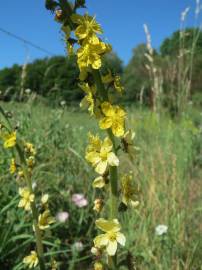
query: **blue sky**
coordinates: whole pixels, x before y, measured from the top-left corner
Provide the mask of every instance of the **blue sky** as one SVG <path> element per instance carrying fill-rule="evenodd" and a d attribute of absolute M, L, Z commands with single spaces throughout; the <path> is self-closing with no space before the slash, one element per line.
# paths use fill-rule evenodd
<path fill-rule="evenodd" d="M 194 25 L 194 18 L 195 0 L 102 0 L 87 0 L 87 4 L 90 14 L 96 14 L 98 20 L 101 24 L 105 32 L 105 36 L 113 46 L 114 50 L 126 64 L 132 55 L 132 49 L 140 43 L 145 42 L 145 35 L 143 29 L 143 24 L 146 23 L 149 27 L 152 37 L 152 43 L 155 48 L 158 48 L 165 37 L 169 36 L 172 32 L 179 28 L 181 12 L 187 7 L 192 7 L 187 21 L 187 25 Z M 44 0 L 9 0 L 1 2 L 1 6 L 0 27 L 17 35 L 29 40 L 38 45 L 46 49 L 56 55 L 65 55 L 64 46 L 59 33 L 59 25 L 54 21 L 52 16 L 44 7 Z M 14 63 L 23 64 L 27 58 L 29 62 L 37 58 L 41 58 L 48 55 L 24 44 L 0 32 L 0 68 L 13 65 Z"/>

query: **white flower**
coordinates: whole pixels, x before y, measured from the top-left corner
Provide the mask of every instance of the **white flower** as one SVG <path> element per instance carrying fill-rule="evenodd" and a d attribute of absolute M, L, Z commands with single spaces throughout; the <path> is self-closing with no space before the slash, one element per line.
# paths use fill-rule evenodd
<path fill-rule="evenodd" d="M 73 246 L 77 251 L 82 251 L 84 247 L 83 248 L 83 243 L 80 241 L 76 242 L 73 244 Z"/>
<path fill-rule="evenodd" d="M 167 233 L 168 227 L 168 226 L 161 224 L 157 226 L 156 226 L 155 230 L 155 234 L 159 236 L 160 236 Z"/>
<path fill-rule="evenodd" d="M 67 212 L 58 212 L 56 216 L 56 218 L 59 222 L 63 223 L 67 221 L 69 217 L 69 213 Z"/>

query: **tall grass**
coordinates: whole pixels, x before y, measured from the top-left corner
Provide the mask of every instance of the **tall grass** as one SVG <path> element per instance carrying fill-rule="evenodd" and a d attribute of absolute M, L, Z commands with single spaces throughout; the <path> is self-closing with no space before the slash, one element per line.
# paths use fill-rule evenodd
<path fill-rule="evenodd" d="M 141 111 L 129 109 L 129 121 L 136 133 L 134 142 L 139 150 L 137 150 L 135 163 L 128 160 L 125 155 L 121 156 L 124 171 L 132 170 L 138 183 L 140 206 L 131 214 L 124 214 L 123 221 L 128 240 L 127 247 L 131 252 L 127 254 L 127 261 L 128 269 L 170 270 L 183 269 L 201 269 L 202 262 L 200 252 L 202 245 L 200 237 L 200 220 L 201 207 L 199 199 L 199 170 L 195 171 L 195 158 L 199 155 L 200 139 L 200 130 L 193 123 L 192 119 L 187 115 L 175 122 L 165 115 L 159 117 L 148 111 Z M 93 206 L 94 194 L 88 179 L 93 179 L 94 173 L 90 170 L 83 157 L 86 140 L 85 134 L 89 128 L 97 130 L 96 122 L 88 120 L 87 115 L 76 108 L 64 108 L 52 109 L 41 105 L 6 103 L 3 107 L 12 112 L 19 120 L 21 133 L 27 140 L 31 139 L 38 149 L 38 163 L 34 171 L 34 180 L 36 184 L 36 192 L 47 192 L 51 194 L 50 203 L 51 212 L 56 215 L 60 211 L 68 211 L 69 219 L 64 223 L 57 222 L 47 234 L 46 239 L 47 250 L 48 254 L 56 256 L 60 269 L 91 269 L 92 259 L 90 252 L 91 240 L 94 236 L 93 214 L 91 210 Z M 32 232 L 30 230 L 30 220 L 22 220 L 22 211 L 17 208 L 18 201 L 15 184 L 7 171 L 10 156 L 1 151 L 0 192 L 0 210 L 1 214 L 0 227 L 1 250 L 0 255 L 1 266 L 5 269 L 23 269 L 22 258 L 29 251 L 33 244 Z M 90 194 L 88 206 L 80 208 L 73 204 L 71 197 L 75 193 Z M 155 227 L 160 224 L 168 226 L 168 233 L 161 236 L 155 235 Z M 74 247 L 76 242 L 83 242 L 82 250 Z M 119 259 L 121 263 L 124 254 L 128 251 L 122 251 Z M 125 269 L 123 265 L 119 269 Z"/>

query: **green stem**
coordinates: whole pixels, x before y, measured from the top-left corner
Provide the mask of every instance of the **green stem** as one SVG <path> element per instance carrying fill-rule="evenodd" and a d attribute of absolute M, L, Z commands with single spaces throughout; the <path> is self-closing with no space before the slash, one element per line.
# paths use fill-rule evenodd
<path fill-rule="evenodd" d="M 112 219 L 117 218 L 118 212 L 118 200 L 119 196 L 118 191 L 118 171 L 117 167 L 110 167 L 110 216 L 109 214 L 110 219 Z M 92 69 L 92 72 L 93 76 L 96 86 L 97 90 L 100 94 L 103 101 L 108 101 L 108 94 L 102 82 L 100 71 Z M 117 257 L 116 255 L 112 257 L 108 255 L 108 265 L 110 270 L 116 270 L 117 268 Z M 115 154 L 117 154 L 116 141 L 115 137 L 109 128 L 107 131 L 109 137 L 113 144 L 113 149 Z"/>
<path fill-rule="evenodd" d="M 43 247 L 42 238 L 41 232 L 38 225 L 38 216 L 39 216 L 35 201 L 34 200 L 31 204 L 31 209 L 33 218 L 33 222 L 36 240 L 37 253 L 39 261 L 40 270 L 45 270 L 46 268 L 45 269 L 44 251 Z M 16 147 L 21 163 L 22 166 L 25 179 L 30 192 L 30 193 L 34 193 L 33 191 L 31 178 L 27 169 L 27 166 L 25 158 L 20 146 L 17 143 Z"/>

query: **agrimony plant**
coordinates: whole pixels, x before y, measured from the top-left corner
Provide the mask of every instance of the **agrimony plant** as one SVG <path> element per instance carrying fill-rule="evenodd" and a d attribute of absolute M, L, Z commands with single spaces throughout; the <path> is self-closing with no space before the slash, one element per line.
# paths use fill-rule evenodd
<path fill-rule="evenodd" d="M 132 158 L 134 149 L 132 143 L 134 135 L 132 131 L 127 129 L 126 124 L 127 112 L 116 103 L 116 95 L 122 95 L 124 91 L 120 77 L 109 70 L 105 74 L 102 68 L 104 54 L 111 52 L 112 48 L 110 44 L 104 42 L 101 38 L 103 31 L 100 25 L 97 23 L 96 18 L 87 14 L 81 15 L 77 12 L 78 8 L 85 7 L 85 0 L 78 0 L 73 3 L 66 0 L 53 1 L 49 0 L 46 3 L 46 8 L 55 13 L 55 20 L 61 24 L 61 28 L 64 34 L 66 46 L 69 56 L 76 55 L 77 62 L 80 72 L 79 78 L 80 82 L 79 85 L 85 95 L 80 105 L 88 109 L 90 116 L 96 119 L 100 129 L 106 131 L 105 139 L 101 139 L 98 134 L 89 133 L 89 145 L 87 146 L 85 158 L 91 165 L 97 174 L 97 176 L 93 182 L 93 187 L 98 190 L 99 197 L 94 201 L 94 209 L 100 216 L 95 222 L 97 228 L 102 232 L 95 237 L 92 251 L 95 255 L 97 259 L 93 269 L 103 269 L 103 265 L 107 264 L 109 269 L 118 269 L 117 251 L 118 245 L 125 246 L 126 239 L 121 228 L 120 216 L 121 210 L 136 206 L 138 203 L 135 199 L 135 190 L 132 176 L 128 174 L 121 175 L 120 170 L 121 163 L 119 156 L 122 152 L 128 152 Z M 107 257 L 107 260 L 101 259 Z"/>

